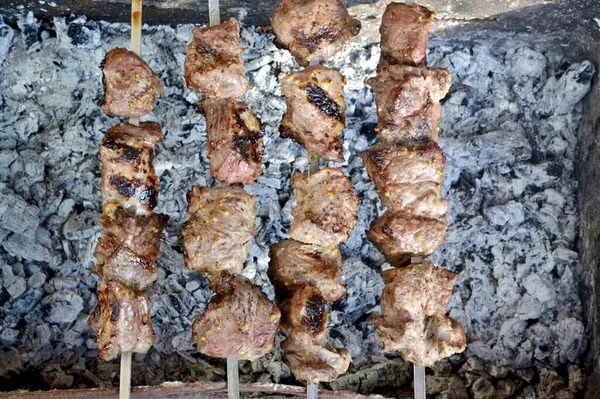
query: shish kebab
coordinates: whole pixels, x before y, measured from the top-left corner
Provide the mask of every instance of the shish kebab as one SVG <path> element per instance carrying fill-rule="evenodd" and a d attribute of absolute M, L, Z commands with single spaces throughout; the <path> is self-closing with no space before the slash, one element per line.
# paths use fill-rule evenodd
<path fill-rule="evenodd" d="M 326 348 L 327 304 L 342 299 L 346 293 L 346 287 L 339 282 L 342 261 L 338 246 L 341 242 L 345 242 L 357 223 L 358 196 L 350 181 L 340 168 L 325 168 L 318 171 L 318 159 L 344 162 L 343 148 L 341 135 L 345 125 L 344 78 L 337 70 L 319 65 L 319 61 L 335 54 L 342 48 L 347 39 L 358 34 L 361 22 L 350 17 L 346 8 L 339 0 L 282 0 L 270 22 L 278 44 L 286 48 L 293 54 L 300 65 L 311 65 L 303 70 L 291 73 L 282 79 L 282 92 L 286 100 L 287 109 L 280 126 L 281 137 L 292 139 L 306 148 L 310 165 L 306 174 L 294 172 L 291 184 L 296 193 L 297 206 L 291 211 L 294 219 L 289 231 L 291 238 L 275 244 L 271 247 L 269 273 L 276 289 L 276 299 L 282 312 L 282 328 L 289 336 L 281 344 L 296 379 L 307 382 L 307 394 L 310 399 L 318 396 L 318 382 L 329 382 L 346 372 L 351 361 L 350 354 L 345 348 Z"/>
<path fill-rule="evenodd" d="M 248 106 L 234 99 L 245 94 L 251 87 L 245 73 L 245 65 L 240 55 L 243 50 L 239 45 L 240 26 L 234 17 L 219 25 L 218 8 L 211 7 L 211 27 L 193 29 L 193 41 L 187 45 L 184 69 L 187 87 L 203 94 L 204 98 L 198 105 L 205 116 L 208 141 L 208 156 L 213 177 L 223 185 L 216 187 L 204 187 L 194 186 L 188 194 L 188 211 L 190 218 L 181 226 L 186 268 L 200 271 L 209 279 L 214 293 L 203 315 L 194 322 L 192 335 L 199 351 L 209 356 L 227 359 L 228 393 L 230 399 L 239 398 L 238 360 L 255 360 L 273 349 L 282 314 L 261 289 L 240 274 L 250 251 L 255 234 L 255 220 L 256 216 L 255 197 L 248 194 L 240 185 L 253 182 L 262 172 L 263 141 L 260 121 Z"/>
<path fill-rule="evenodd" d="M 405 359 L 418 366 L 429 367 L 441 359 L 463 351 L 466 347 L 465 333 L 459 323 L 446 315 L 446 307 L 458 275 L 435 266 L 428 259 L 415 264 L 413 259 L 428 256 L 441 245 L 447 226 L 447 202 L 441 198 L 445 156 L 438 145 L 439 125 L 441 118 L 441 101 L 451 86 L 451 75 L 446 69 L 426 67 L 426 47 L 433 13 L 423 6 L 391 3 L 386 8 L 380 29 L 382 53 L 377 76 L 366 82 L 372 87 L 377 108 L 378 125 L 376 130 L 380 137 L 380 143 L 365 150 L 361 155 L 370 176 L 375 184 L 387 211 L 372 223 L 366 237 L 384 254 L 388 262 L 395 268 L 382 273 L 386 282 L 381 299 L 381 315 L 373 319 L 376 331 L 383 344 L 383 352 L 398 353 Z"/>
<path fill-rule="evenodd" d="M 89 325 L 98 335 L 99 357 L 104 360 L 110 360 L 121 354 L 120 398 L 129 398 L 130 382 L 131 352 L 146 353 L 152 345 L 155 337 L 150 318 L 150 306 L 147 293 L 143 291 L 157 279 L 156 259 L 159 253 L 161 233 L 168 220 L 168 216 L 152 213 L 157 203 L 159 181 L 152 165 L 156 145 L 163 137 L 159 124 L 150 122 L 139 123 L 138 118 L 152 111 L 158 98 L 163 95 L 163 87 L 154 72 L 141 58 L 141 0 L 132 2 L 132 52 L 119 47 L 107 52 L 103 65 L 105 96 L 102 108 L 106 113 L 130 118 L 129 123 L 122 123 L 111 128 L 104 137 L 99 151 L 102 167 L 101 178 L 103 214 L 100 219 L 103 229 L 94 253 L 97 263 L 93 271 L 100 277 L 98 289 L 98 302 L 88 321 Z"/>

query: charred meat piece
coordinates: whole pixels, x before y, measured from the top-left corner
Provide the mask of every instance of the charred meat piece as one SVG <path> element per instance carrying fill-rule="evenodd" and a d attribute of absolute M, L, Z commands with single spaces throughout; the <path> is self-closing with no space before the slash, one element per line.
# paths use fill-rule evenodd
<path fill-rule="evenodd" d="M 99 152 L 102 165 L 102 194 L 105 205 L 117 201 L 126 209 L 141 215 L 151 213 L 157 203 L 159 182 L 152 165 L 155 153 L 155 146 L 163 137 L 159 123 L 151 122 L 142 122 L 139 127 L 124 123 L 112 127 L 104 137 Z"/>
<path fill-rule="evenodd" d="M 382 54 L 382 63 L 397 64 L 426 65 L 426 51 L 431 22 L 434 17 L 433 13 L 425 7 L 415 4 L 411 5 L 400 3 L 390 3 L 386 8 L 382 18 L 382 22 L 380 27 L 381 39 L 380 43 Z"/>
<path fill-rule="evenodd" d="M 344 4 L 339 0 L 282 0 L 270 21 L 278 43 L 289 50 L 296 59 L 299 65 L 307 66 L 313 57 L 324 59 L 331 57 L 342 49 L 346 41 L 359 33 L 361 25 L 357 19 L 351 18 Z"/>
<path fill-rule="evenodd" d="M 358 205 L 358 195 L 351 182 L 344 174 L 341 168 L 325 168 L 310 176 L 297 172 L 293 175 L 291 185 L 296 191 L 297 206 L 291 211 L 294 219 L 289 231 L 291 238 L 304 243 L 313 244 L 323 247 L 331 247 L 347 240 L 351 231 L 355 228 L 358 218 L 356 213 Z"/>
<path fill-rule="evenodd" d="M 328 349 L 322 344 L 308 333 L 301 331 L 297 331 L 292 333 L 287 339 L 282 342 L 281 347 L 284 351 L 293 373 L 298 380 L 310 382 L 330 382 L 336 379 L 340 375 L 345 373 L 350 365 L 351 359 L 349 352 L 345 349 L 340 349 L 336 348 Z"/>
<path fill-rule="evenodd" d="M 382 203 L 387 207 L 411 213 L 416 216 L 437 217 L 444 215 L 447 211 L 447 202 L 441 199 L 441 191 L 445 161 L 445 157 L 438 144 L 432 143 L 410 146 L 392 145 L 385 143 L 380 143 L 367 149 L 360 154 L 371 178 L 379 191 Z"/>
<path fill-rule="evenodd" d="M 244 49 L 239 45 L 240 29 L 237 19 L 231 18 L 230 20 L 216 26 L 194 29 L 192 42 L 186 46 L 185 51 L 184 73 L 188 88 L 195 90 L 206 96 L 228 98 L 239 97 L 245 94 L 251 87 L 245 73 L 245 65 L 240 55 Z"/>
<path fill-rule="evenodd" d="M 346 105 L 344 101 L 344 94 L 345 78 L 336 70 L 318 65 L 309 67 L 299 72 L 292 72 L 282 80 L 282 92 L 286 99 L 287 111 L 284 115 L 281 123 L 280 130 L 282 137 L 292 139 L 306 148 L 310 156 L 317 157 L 333 161 L 344 161 L 341 135 L 345 125 L 345 119 Z"/>
<path fill-rule="evenodd" d="M 204 112 L 207 124 L 208 152 L 212 174 L 217 180 L 229 184 L 238 183 L 247 184 L 252 182 L 263 172 L 261 163 L 263 150 L 263 140 L 261 130 L 261 122 L 247 105 L 231 99 L 222 99 L 210 97 L 200 102 L 200 107 Z"/>
<path fill-rule="evenodd" d="M 223 358 L 236 358 L 242 360 L 254 360 L 264 355 L 272 350 L 280 321 L 280 311 L 267 297 L 261 289 L 251 284 L 249 280 L 242 276 L 232 277 L 224 273 L 215 279 L 212 286 L 216 293 L 211 299 L 204 314 L 194 322 L 192 334 L 199 351 L 208 356 Z"/>
<path fill-rule="evenodd" d="M 443 241 L 447 226 L 446 220 L 417 217 L 403 211 L 389 210 L 380 217 L 372 222 L 370 229 L 367 233 L 367 237 L 383 254 L 392 266 L 400 267 L 410 263 L 411 256 L 428 256 L 440 246 Z"/>
<path fill-rule="evenodd" d="M 451 74 L 443 68 L 414 67 L 402 65 L 390 65 L 383 68 L 377 76 L 366 81 L 372 88 L 377 107 L 378 123 L 377 131 L 383 140 L 407 142 L 414 141 L 438 141 L 439 137 L 438 128 L 441 118 L 441 108 L 440 101 L 444 98 L 451 86 Z"/>
<path fill-rule="evenodd" d="M 159 254 L 161 233 L 168 219 L 167 215 L 155 214 L 137 216 L 130 214 L 116 203 L 106 206 L 103 214 L 100 218 L 100 222 L 104 227 L 94 253 L 97 263 L 94 272 L 100 276 L 103 281 L 116 280 L 127 286 L 138 290 L 148 288 L 157 278 L 157 268 L 155 262 Z"/>
<path fill-rule="evenodd" d="M 269 276 L 276 290 L 277 298 L 289 298 L 294 292 L 307 285 L 314 286 L 328 303 L 342 299 L 346 293 L 346 287 L 339 282 L 341 271 L 341 254 L 337 247 L 327 249 L 293 240 L 284 240 L 271 246 Z"/>
<path fill-rule="evenodd" d="M 133 291 L 117 281 L 110 281 L 105 285 L 98 290 L 98 302 L 88 321 L 90 328 L 95 331 L 98 336 L 99 356 L 101 360 L 112 360 L 120 353 L 124 352 L 147 353 L 154 341 L 155 337 L 151 322 L 151 307 L 146 293 Z"/>
<path fill-rule="evenodd" d="M 385 271 L 383 277 L 388 283 L 383 291 L 381 299 L 381 309 L 382 315 L 374 319 L 375 328 L 384 345 L 383 351 L 389 353 L 400 353 L 405 360 L 421 366 L 431 367 L 436 361 L 461 352 L 466 348 L 465 332 L 459 323 L 446 315 L 446 307 L 451 295 L 457 275 L 453 273 L 433 266 L 431 262 L 425 261 L 421 264 L 411 265 L 405 268 Z"/>
<path fill-rule="evenodd" d="M 283 330 L 291 334 L 295 332 L 300 331 L 310 334 L 314 338 L 320 339 L 324 337 L 328 319 L 326 307 L 327 303 L 317 288 L 313 286 L 304 286 L 295 291 L 290 298 L 281 305 L 282 313 L 282 321 L 281 326 Z"/>
<path fill-rule="evenodd" d="M 185 262 L 187 268 L 200 271 L 206 274 L 210 277 L 222 271 L 227 271 L 233 274 L 241 272 L 252 245 L 255 234 L 255 197 L 250 195 L 240 187 L 226 186 L 207 188 L 193 186 L 188 195 L 188 212 L 191 216 L 189 220 L 182 225 L 182 239 L 185 252 Z"/>
<path fill-rule="evenodd" d="M 106 54 L 103 64 L 103 68 L 105 91 L 105 96 L 102 108 L 105 113 L 132 118 L 136 118 L 146 115 L 154 109 L 157 101 L 164 93 L 163 86 L 156 75 L 144 60 L 134 53 L 123 48 L 114 48 Z"/>

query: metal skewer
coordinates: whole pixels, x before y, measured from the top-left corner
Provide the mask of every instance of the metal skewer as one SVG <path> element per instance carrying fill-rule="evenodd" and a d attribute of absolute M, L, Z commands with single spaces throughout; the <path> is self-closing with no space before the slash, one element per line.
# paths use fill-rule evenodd
<path fill-rule="evenodd" d="M 426 376 L 425 367 L 413 364 L 413 377 L 414 399 L 426 399 Z M 423 256 L 416 256 L 411 258 L 411 264 L 420 264 L 423 260 Z"/>

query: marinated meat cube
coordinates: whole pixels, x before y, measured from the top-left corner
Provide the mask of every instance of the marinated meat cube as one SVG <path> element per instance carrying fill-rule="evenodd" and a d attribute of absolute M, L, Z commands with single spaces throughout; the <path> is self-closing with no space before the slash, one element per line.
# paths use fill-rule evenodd
<path fill-rule="evenodd" d="M 314 338 L 320 339 L 324 337 L 328 319 L 326 307 L 327 303 L 317 288 L 313 286 L 304 286 L 295 291 L 290 298 L 281 305 L 282 315 L 281 329 L 291 334 L 295 332 L 300 331 L 310 334 Z"/>
<path fill-rule="evenodd" d="M 104 227 L 95 250 L 94 255 L 97 261 L 97 265 L 93 271 L 100 276 L 103 281 L 116 280 L 127 286 L 136 289 L 144 289 L 151 285 L 157 278 L 157 267 L 155 262 L 159 254 L 161 233 L 168 220 L 168 216 L 159 214 L 153 214 L 141 216 L 136 216 L 129 213 L 117 204 L 117 202 L 106 206 L 103 214 L 100 218 L 100 222 Z"/>
<path fill-rule="evenodd" d="M 327 59 L 341 50 L 347 40 L 359 33 L 361 25 L 357 19 L 351 18 L 345 5 L 339 0 L 282 0 L 271 19 L 271 24 L 278 43 L 288 49 L 296 59 L 299 64 L 304 66 L 308 65 L 312 58 Z"/>
<path fill-rule="evenodd" d="M 139 127 L 124 123 L 112 127 L 104 137 L 99 151 L 102 168 L 102 194 L 104 206 L 117 200 L 126 210 L 142 215 L 151 213 L 157 203 L 159 182 L 152 165 L 155 153 L 155 145 L 163 139 L 159 123 L 149 122 L 142 122 Z"/>
<path fill-rule="evenodd" d="M 442 244 L 447 227 L 446 220 L 417 217 L 403 211 L 387 210 L 384 215 L 373 221 L 370 228 L 367 232 L 367 237 L 383 254 L 390 264 L 397 267 L 403 266 L 409 263 L 412 256 L 428 256 Z"/>
<path fill-rule="evenodd" d="M 235 18 L 231 19 L 219 25 L 215 26 L 194 29 L 192 42 L 187 45 L 185 49 L 186 55 L 184 65 L 184 71 L 187 87 L 197 91 L 206 96 L 226 98 L 242 97 L 251 87 L 245 72 L 245 65 L 240 55 L 244 49 L 239 45 L 240 33 L 239 23 Z"/>
<path fill-rule="evenodd" d="M 133 291 L 117 281 L 108 281 L 106 286 L 100 288 L 98 292 L 97 304 L 88 321 L 90 328 L 96 332 L 100 359 L 105 360 L 112 360 L 120 353 L 124 352 L 147 353 L 154 341 L 155 337 L 151 322 L 151 307 L 146 293 Z"/>
<path fill-rule="evenodd" d="M 236 358 L 242 360 L 254 360 L 270 352 L 273 348 L 281 317 L 279 309 L 271 302 L 260 288 L 251 284 L 249 280 L 242 276 L 233 277 L 223 274 L 217 278 L 213 286 L 216 292 L 210 301 L 204 314 L 193 323 L 193 337 L 199 351 L 205 355 L 221 358 Z"/>
<path fill-rule="evenodd" d="M 250 195 L 240 187 L 230 186 L 213 187 L 209 188 L 205 187 L 193 186 L 188 195 L 188 212 L 191 216 L 189 220 L 182 225 L 182 239 L 185 252 L 185 263 L 187 268 L 200 271 L 206 274 L 210 277 L 222 271 L 227 271 L 233 274 L 241 272 L 250 250 L 255 234 L 255 197 Z"/>
<path fill-rule="evenodd" d="M 204 112 L 207 124 L 208 152 L 212 175 L 221 182 L 229 184 L 238 183 L 247 184 L 253 182 L 262 172 L 263 140 L 261 130 L 261 122 L 247 105 L 231 99 L 221 99 L 212 97 L 201 102 L 200 107 Z"/>
<path fill-rule="evenodd" d="M 293 222 L 290 228 L 289 233 L 292 239 L 305 243 L 328 247 L 336 246 L 340 243 L 347 241 L 350 233 L 356 226 L 358 219 L 356 212 L 358 205 L 358 195 L 351 182 L 344 174 L 341 168 L 325 168 L 310 176 L 296 172 L 292 178 L 291 185 L 296 191 L 297 206 L 292 210 Z"/>
<path fill-rule="evenodd" d="M 461 352 L 466 348 L 465 332 L 459 323 L 446 315 L 446 306 L 451 296 L 457 274 L 433 266 L 431 262 L 425 261 L 421 264 L 411 265 L 405 268 L 385 271 L 383 277 L 388 283 L 383 291 L 381 299 L 381 309 L 382 315 L 374 319 L 375 328 L 384 345 L 383 351 L 387 353 L 400 353 L 405 360 L 421 366 L 431 367 L 436 361 Z"/>
<path fill-rule="evenodd" d="M 282 81 L 282 92 L 286 99 L 287 110 L 283 117 L 280 128 L 281 136 L 295 141 L 307 149 L 309 156 L 340 162 L 344 161 L 341 135 L 345 125 L 345 119 L 346 105 L 344 101 L 344 94 L 345 78 L 337 70 L 317 65 L 306 68 L 302 71 L 289 73 Z"/>
<path fill-rule="evenodd" d="M 284 240 L 271 246 L 269 276 L 275 288 L 276 294 L 278 299 L 291 297 L 294 292 L 307 285 L 314 286 L 326 301 L 333 302 L 342 299 L 346 293 L 346 287 L 339 282 L 342 261 L 340 252 L 337 247 L 327 249 L 293 240 Z"/>
<path fill-rule="evenodd" d="M 411 5 L 400 3 L 390 3 L 386 8 L 382 18 L 382 22 L 380 27 L 381 39 L 380 43 L 382 55 L 382 63 L 397 64 L 426 65 L 426 51 L 431 23 L 434 15 L 431 11 L 424 7 L 416 4 Z"/>
<path fill-rule="evenodd" d="M 105 92 L 104 102 L 102 108 L 105 113 L 131 118 L 138 118 L 147 114 L 155 108 L 158 98 L 164 94 L 163 86 L 156 75 L 144 60 L 134 53 L 123 48 L 114 48 L 106 54 L 103 64 L 103 69 Z"/>
<path fill-rule="evenodd" d="M 410 212 L 416 216 L 439 217 L 447 213 L 447 201 L 441 199 L 441 194 L 445 156 L 439 146 L 433 143 L 411 146 L 392 145 L 384 143 L 380 143 L 362 152 L 361 157 L 371 178 L 380 193 L 381 203 L 390 208 Z"/>
<path fill-rule="evenodd" d="M 378 125 L 377 131 L 383 140 L 408 142 L 413 141 L 439 141 L 438 126 L 441 120 L 441 108 L 440 101 L 444 98 L 451 86 L 451 74 L 443 68 L 414 67 L 402 65 L 390 65 L 383 68 L 377 76 L 368 80 L 367 84 L 371 85 L 377 107 Z"/>
<path fill-rule="evenodd" d="M 346 349 L 336 348 L 328 349 L 317 340 L 307 333 L 302 331 L 294 332 L 285 340 L 281 344 L 281 348 L 285 351 L 287 359 L 294 374 L 296 379 L 310 383 L 325 382 L 330 382 L 346 372 L 351 362 L 351 357 L 349 353 Z"/>

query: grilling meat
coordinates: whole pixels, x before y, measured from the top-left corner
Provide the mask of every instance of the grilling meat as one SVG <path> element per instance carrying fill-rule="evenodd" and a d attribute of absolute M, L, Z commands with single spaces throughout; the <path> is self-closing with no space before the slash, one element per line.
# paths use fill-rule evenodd
<path fill-rule="evenodd" d="M 249 280 L 242 276 L 231 277 L 226 272 L 214 278 L 212 286 L 216 293 L 211 299 L 204 314 L 194 322 L 192 334 L 199 351 L 206 355 L 222 358 L 236 358 L 242 360 L 254 360 L 271 351 L 274 346 L 274 342 L 280 323 L 280 311 L 267 297 L 261 289 L 251 284 Z"/>
<path fill-rule="evenodd" d="M 141 215 L 151 213 L 157 202 L 159 183 L 152 164 L 155 153 L 155 146 L 163 137 L 159 123 L 151 122 L 142 122 L 139 127 L 124 123 L 112 127 L 104 137 L 99 151 L 102 165 L 102 194 L 104 205 L 117 201 L 126 209 Z"/>
<path fill-rule="evenodd" d="M 168 220 L 168 216 L 159 214 L 152 214 L 137 217 L 129 213 L 116 203 L 105 206 L 103 214 L 100 218 L 100 222 L 104 227 L 94 253 L 97 263 L 94 272 L 100 276 L 103 281 L 116 280 L 127 286 L 138 290 L 146 288 L 157 279 L 157 268 L 155 262 L 160 250 L 160 238 L 162 231 Z"/>
<path fill-rule="evenodd" d="M 443 179 L 443 171 L 445 163 L 445 156 L 437 144 L 430 142 L 430 143 L 413 146 L 403 146 L 380 143 L 367 149 L 360 154 L 370 176 L 380 193 L 381 202 L 386 206 L 398 210 L 410 211 L 414 216 L 438 217 L 444 215 L 447 211 L 447 201 L 441 199 L 441 191 Z"/>
<path fill-rule="evenodd" d="M 200 107 L 204 112 L 207 124 L 208 150 L 208 155 L 210 162 L 212 175 L 221 182 L 229 184 L 238 183 L 247 184 L 252 182 L 263 172 L 261 163 L 263 150 L 263 142 L 261 130 L 261 122 L 247 105 L 231 99 L 223 99 L 210 97 L 200 102 Z"/>
<path fill-rule="evenodd" d="M 438 127 L 441 120 L 441 102 L 451 87 L 451 74 L 443 68 L 414 67 L 402 65 L 390 65 L 383 68 L 376 77 L 370 79 L 366 82 L 372 87 L 377 106 L 378 124 L 377 130 L 383 141 L 399 141 L 403 142 L 431 140 L 437 142 L 439 138 Z"/>
<path fill-rule="evenodd" d="M 105 286 L 98 290 L 98 302 L 88 321 L 90 328 L 96 332 L 99 349 L 99 357 L 103 360 L 112 360 L 120 353 L 124 352 L 147 353 L 154 341 L 155 335 L 151 323 L 151 309 L 147 294 L 134 291 L 116 281 L 108 281 Z"/>
<path fill-rule="evenodd" d="M 426 65 L 426 51 L 431 22 L 434 17 L 433 13 L 425 7 L 415 4 L 411 5 L 400 3 L 390 3 L 386 8 L 382 18 L 382 22 L 380 28 L 381 38 L 382 64 L 395 64 Z"/>
<path fill-rule="evenodd" d="M 270 252 L 269 276 L 275 288 L 278 299 L 291 297 L 294 292 L 307 285 L 316 287 L 326 301 L 333 302 L 342 299 L 346 293 L 346 287 L 339 282 L 341 271 L 341 254 L 337 247 L 327 249 L 293 240 L 284 240 L 272 246 Z"/>
<path fill-rule="evenodd" d="M 325 168 L 310 176 L 296 172 L 292 178 L 291 185 L 296 191 L 297 206 L 291 211 L 294 219 L 289 231 L 291 238 L 304 243 L 313 244 L 323 247 L 337 246 L 339 243 L 347 241 L 350 233 L 356 225 L 358 220 L 356 213 L 358 205 L 358 195 L 351 182 L 344 174 L 341 168 Z"/>
<path fill-rule="evenodd" d="M 286 99 L 287 111 L 284 115 L 281 123 L 280 130 L 282 137 L 292 139 L 306 148 L 310 156 L 340 162 L 344 161 L 341 135 L 345 125 L 345 119 L 346 105 L 344 101 L 344 94 L 345 78 L 335 69 L 315 65 L 298 72 L 292 72 L 282 80 L 282 92 Z"/>
<path fill-rule="evenodd" d="M 164 93 L 163 86 L 156 75 L 144 60 L 134 53 L 123 48 L 114 48 L 106 54 L 103 65 L 105 96 L 102 108 L 105 113 L 132 118 L 136 118 L 146 115 L 154 109 L 157 101 Z"/>
<path fill-rule="evenodd" d="M 326 308 L 327 303 L 317 288 L 313 286 L 306 285 L 296 290 L 288 300 L 281 304 L 282 314 L 282 329 L 290 334 L 296 331 L 301 331 L 309 334 L 313 337 L 319 339 L 323 339 L 326 328 L 328 319 Z"/>
<path fill-rule="evenodd" d="M 446 220 L 418 217 L 403 211 L 387 210 L 384 215 L 373 221 L 367 234 L 367 238 L 380 250 L 392 266 L 400 267 L 410 263 L 411 256 L 428 256 L 442 244 L 447 227 Z"/>
<path fill-rule="evenodd" d="M 237 19 L 231 18 L 230 20 L 216 26 L 194 29 L 192 42 L 186 46 L 185 51 L 184 73 L 188 88 L 195 90 L 206 96 L 228 98 L 239 97 L 245 94 L 251 87 L 245 73 L 245 65 L 240 55 L 244 49 L 239 45 L 240 29 Z"/>
<path fill-rule="evenodd" d="M 313 57 L 327 59 L 340 51 L 347 40 L 359 33 L 361 25 L 357 19 L 351 18 L 344 4 L 339 0 L 282 0 L 270 21 L 278 43 L 289 50 L 300 65 L 307 66 Z"/>
<path fill-rule="evenodd" d="M 381 298 L 381 309 L 382 315 L 374 319 L 375 328 L 384 345 L 383 351 L 389 353 L 400 353 L 405 360 L 421 366 L 430 367 L 439 360 L 463 351 L 466 347 L 465 332 L 459 323 L 446 315 L 446 307 L 451 295 L 457 275 L 453 273 L 433 266 L 431 262 L 425 261 L 421 264 L 416 264 L 405 268 L 389 270 L 382 274 L 387 283 Z"/>
<path fill-rule="evenodd" d="M 210 277 L 222 271 L 227 271 L 233 274 L 241 272 L 252 245 L 255 234 L 255 197 L 250 195 L 240 187 L 230 186 L 203 188 L 194 185 L 188 195 L 188 212 L 191 216 L 189 220 L 182 225 L 182 239 L 185 252 L 185 262 L 187 268 L 200 271 L 206 274 Z"/>

